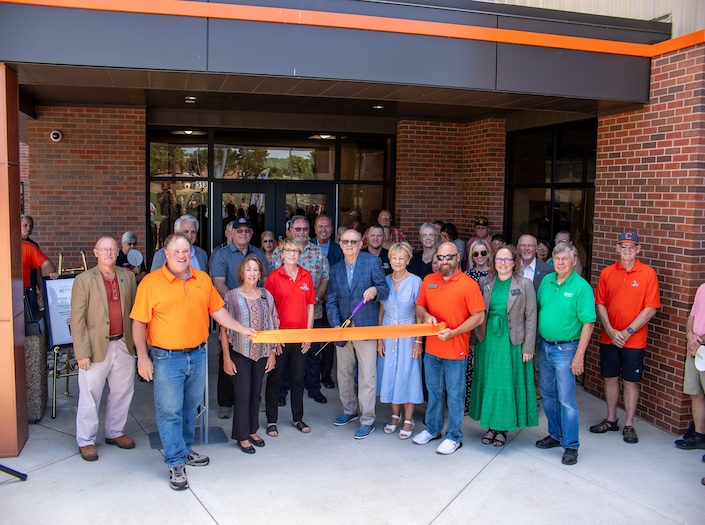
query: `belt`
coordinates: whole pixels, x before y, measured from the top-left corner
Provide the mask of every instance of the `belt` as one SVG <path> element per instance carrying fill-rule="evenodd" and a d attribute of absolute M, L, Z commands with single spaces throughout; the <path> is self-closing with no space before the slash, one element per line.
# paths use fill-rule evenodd
<path fill-rule="evenodd" d="M 123 338 L 123 334 L 118 334 L 120 335 L 110 336 L 109 337 L 109 341 L 116 341 Z"/>
<path fill-rule="evenodd" d="M 158 349 L 166 351 L 177 352 L 189 353 L 200 349 L 205 345 L 205 342 L 195 347 L 180 349 L 169 349 L 153 346 L 151 347 Z"/>
<path fill-rule="evenodd" d="M 563 341 L 552 341 L 544 339 L 544 341 L 550 345 L 560 345 L 579 342 L 579 340 Z"/>

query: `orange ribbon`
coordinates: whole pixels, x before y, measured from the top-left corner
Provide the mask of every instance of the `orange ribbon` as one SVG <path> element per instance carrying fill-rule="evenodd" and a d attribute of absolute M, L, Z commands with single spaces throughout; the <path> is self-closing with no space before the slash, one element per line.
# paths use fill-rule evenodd
<path fill-rule="evenodd" d="M 436 326 L 429 324 L 417 324 L 361 327 L 304 329 L 267 330 L 257 332 L 252 341 L 256 343 L 289 343 L 322 342 L 364 340 L 411 337 L 433 336 L 446 327 L 446 323 L 440 323 Z"/>

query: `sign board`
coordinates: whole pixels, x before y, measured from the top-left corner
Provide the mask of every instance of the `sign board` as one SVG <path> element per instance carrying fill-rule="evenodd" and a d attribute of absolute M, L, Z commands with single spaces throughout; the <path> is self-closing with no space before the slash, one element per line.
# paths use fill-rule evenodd
<path fill-rule="evenodd" d="M 48 340 L 50 348 L 55 346 L 72 345 L 72 340 L 69 323 L 71 310 L 71 294 L 75 276 L 71 275 L 61 276 L 55 280 L 43 279 L 44 289 L 45 318 L 48 329 Z"/>

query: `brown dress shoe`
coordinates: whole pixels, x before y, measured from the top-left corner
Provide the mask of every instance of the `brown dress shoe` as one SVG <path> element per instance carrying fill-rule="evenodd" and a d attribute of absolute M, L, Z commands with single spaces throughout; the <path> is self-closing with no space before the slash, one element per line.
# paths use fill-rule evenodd
<path fill-rule="evenodd" d="M 94 461 L 98 460 L 98 456 L 96 446 L 93 444 L 87 445 L 79 448 L 81 455 L 82 459 L 89 461 Z"/>
<path fill-rule="evenodd" d="M 122 435 L 115 438 L 106 438 L 104 443 L 111 445 L 115 445 L 122 449 L 131 449 L 135 448 L 135 442 L 130 438 L 124 435 Z"/>

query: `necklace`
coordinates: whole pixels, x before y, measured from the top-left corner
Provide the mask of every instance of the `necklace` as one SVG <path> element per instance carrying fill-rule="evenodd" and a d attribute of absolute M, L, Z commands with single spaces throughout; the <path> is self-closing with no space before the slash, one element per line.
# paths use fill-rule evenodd
<path fill-rule="evenodd" d="M 398 279 L 394 277 L 394 274 L 391 275 L 391 279 L 396 282 L 398 282 L 404 279 L 408 275 L 408 271 L 405 270 L 405 272 L 403 276 L 399 278 Z"/>

